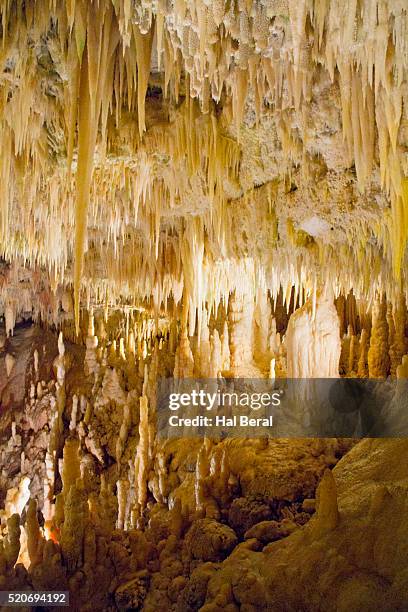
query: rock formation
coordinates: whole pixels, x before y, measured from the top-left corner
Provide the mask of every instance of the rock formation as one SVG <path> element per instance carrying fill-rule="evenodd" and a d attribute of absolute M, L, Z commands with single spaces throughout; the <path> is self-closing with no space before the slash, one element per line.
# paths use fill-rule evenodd
<path fill-rule="evenodd" d="M 403 0 L 140 0 L 1 0 L 0 207 L 0 590 L 69 591 L 72 610 L 219 611 L 405 611 L 408 607 L 407 497 L 408 261 L 408 12 Z M 216 432 L 201 420 L 194 429 L 184 420 L 172 436 L 162 428 L 167 406 L 160 391 L 166 383 L 176 394 L 175 419 L 186 417 L 181 392 L 188 386 L 208 392 L 270 389 L 283 398 L 273 416 L 275 430 L 267 435 L 264 424 L 233 437 L 224 423 Z M 235 417 L 238 403 L 223 406 L 217 396 L 211 406 L 195 405 L 191 417 Z M 335 394 L 315 398 L 321 379 Z M 256 407 L 260 422 L 268 411 Z"/>

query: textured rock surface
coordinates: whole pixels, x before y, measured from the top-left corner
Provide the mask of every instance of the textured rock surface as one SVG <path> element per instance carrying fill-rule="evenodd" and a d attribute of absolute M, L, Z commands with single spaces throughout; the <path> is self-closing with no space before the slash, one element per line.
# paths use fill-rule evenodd
<path fill-rule="evenodd" d="M 256 439 L 204 440 L 184 438 L 159 442 L 154 436 L 153 391 L 149 380 L 161 370 L 172 371 L 175 360 L 159 359 L 158 343 L 149 360 L 150 374 L 141 376 L 141 367 L 113 352 L 97 357 L 98 373 L 84 371 L 86 349 L 64 342 L 51 333 L 39 335 L 35 327 L 18 328 L 7 346 L 18 346 L 15 368 L 18 373 L 21 361 L 29 364 L 26 372 L 28 388 L 21 404 L 2 410 L 2 416 L 13 414 L 15 425 L 5 422 L 2 434 L 2 539 L 0 577 L 2 588 L 70 589 L 73 604 L 79 609 L 123 609 L 216 610 L 242 607 L 317 610 L 371 609 L 379 601 L 383 610 L 406 610 L 406 530 L 407 476 L 404 458 L 408 448 L 405 440 L 366 440 L 357 444 L 345 439 Z M 40 340 L 47 348 L 35 357 L 33 349 Z M 50 379 L 36 386 L 30 383 L 43 376 Z"/>
<path fill-rule="evenodd" d="M 132 302 L 152 298 L 160 307 L 170 299 L 180 302 L 184 287 L 192 306 L 209 310 L 224 297 L 259 278 L 276 295 L 294 284 L 309 294 L 314 281 L 366 298 L 383 289 L 396 302 L 393 272 L 405 282 L 405 259 L 407 190 L 406 177 L 407 16 L 402 2 L 363 0 L 357 9 L 356 2 L 279 1 L 211 3 L 192 0 L 134 3 L 106 0 L 97 5 L 83 1 L 55 5 L 39 0 L 29 9 L 22 0 L 1 4 L 4 69 L 1 79 L 5 101 L 0 113 L 0 134 L 4 162 L 1 172 L 3 193 L 0 217 L 0 253 L 12 267 L 0 276 L 0 311 L 7 315 L 7 332 L 24 305 L 43 319 L 53 319 L 58 311 L 57 297 L 62 297 L 63 311 L 72 315 L 75 301 L 77 324 L 79 300 L 103 303 L 103 295 Z M 17 274 L 13 267 L 26 262 L 34 275 L 35 294 L 30 294 L 29 270 L 23 269 L 26 284 L 17 292 L 9 286 Z M 65 291 L 74 279 L 74 301 Z"/>
<path fill-rule="evenodd" d="M 218 610 L 222 604 L 220 593 L 227 592 L 225 604 L 267 607 L 291 611 L 295 609 L 316 610 L 371 610 L 378 606 L 383 610 L 406 610 L 407 578 L 406 574 L 407 554 L 407 525 L 405 515 L 407 502 L 408 473 L 403 459 L 408 449 L 406 440 L 368 440 L 359 443 L 338 464 L 333 471 L 337 490 L 338 520 L 329 530 L 323 527 L 320 517 L 327 509 L 318 506 L 316 515 L 307 525 L 281 541 L 268 544 L 261 552 L 237 548 L 208 582 L 204 610 Z"/>
<path fill-rule="evenodd" d="M 342 404 L 339 420 L 326 417 L 334 435 L 384 432 L 382 417 L 389 416 L 387 434 L 406 431 L 406 396 L 403 378 L 408 378 L 407 300 L 408 176 L 408 14 L 404 0 L 141 0 L 0 1 L 0 589 L 70 590 L 74 610 L 216 611 L 401 612 L 408 610 L 407 441 L 295 438 L 315 431 L 325 402 L 285 404 L 292 439 L 188 438 L 186 425 L 178 439 L 161 440 L 157 432 L 158 379 L 202 377 L 224 381 L 234 375 L 278 384 L 283 377 L 347 377 L 351 391 L 355 377 L 375 379 L 377 430 L 371 428 L 371 415 Z"/>

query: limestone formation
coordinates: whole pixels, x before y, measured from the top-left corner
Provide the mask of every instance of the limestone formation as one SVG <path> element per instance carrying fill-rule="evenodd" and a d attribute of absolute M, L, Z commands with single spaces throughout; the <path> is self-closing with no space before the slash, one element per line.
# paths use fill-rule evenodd
<path fill-rule="evenodd" d="M 337 377 L 339 373 L 339 363 L 341 346 L 339 332 L 339 322 L 336 310 L 329 298 L 315 296 L 301 308 L 290 318 L 286 337 L 287 359 L 287 374 L 289 378 L 324 378 Z"/>
<path fill-rule="evenodd" d="M 0 591 L 69 591 L 72 610 L 202 612 L 275 610 L 279 612 L 402 612 L 408 609 L 407 451 L 408 311 L 408 12 L 405 0 L 0 0 Z M 240 430 L 233 420 L 240 416 L 256 424 Z M 263 404 L 264 393 L 279 399 L 272 410 Z M 238 403 L 248 390 L 257 405 Z M 171 408 L 162 387 L 174 390 Z M 206 391 L 195 404 L 193 391 Z"/>
<path fill-rule="evenodd" d="M 389 328 L 386 318 L 386 305 L 383 299 L 379 298 L 375 301 L 373 308 L 372 332 L 370 338 L 370 347 L 368 351 L 368 364 L 369 376 L 373 378 L 379 378 L 384 377 L 388 374 L 389 366 L 389 356 L 388 352 L 389 342 L 388 336 L 389 332 Z"/>

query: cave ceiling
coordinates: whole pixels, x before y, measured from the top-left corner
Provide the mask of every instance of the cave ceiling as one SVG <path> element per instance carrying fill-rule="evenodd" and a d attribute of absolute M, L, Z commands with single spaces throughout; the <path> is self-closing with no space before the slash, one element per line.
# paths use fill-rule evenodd
<path fill-rule="evenodd" d="M 405 283 L 405 249 L 408 227 L 407 7 L 402 0 L 274 0 L 190 1 L 70 0 L 6 1 L 1 2 L 0 195 L 0 250 L 3 261 L 2 277 L 44 286 L 55 292 L 58 286 L 73 287 L 77 319 L 81 300 L 132 302 L 152 301 L 159 306 L 180 301 L 184 290 L 194 305 L 217 302 L 232 291 L 262 285 L 274 293 L 294 286 L 309 293 L 316 284 L 328 283 L 337 291 L 351 289 L 369 299 L 376 290 L 385 290 L 391 298 Z"/>

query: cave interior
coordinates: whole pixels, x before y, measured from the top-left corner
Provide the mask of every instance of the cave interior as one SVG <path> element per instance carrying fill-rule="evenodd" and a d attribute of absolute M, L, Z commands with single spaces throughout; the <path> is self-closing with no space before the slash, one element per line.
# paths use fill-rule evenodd
<path fill-rule="evenodd" d="M 0 592 L 25 592 L 20 610 L 64 609 L 33 597 L 36 592 L 69 592 L 69 609 L 80 611 L 211 612 L 408 612 L 408 390 L 404 383 L 408 378 L 408 5 L 403 0 L 0 0 Z M 158 424 L 160 380 L 176 386 L 191 380 L 273 385 L 299 380 L 299 399 L 282 409 L 286 424 L 273 435 L 196 431 L 181 423 L 175 435 L 163 435 Z M 316 392 L 320 380 L 340 385 L 321 436 L 316 429 L 325 401 Z M 354 386 L 378 400 L 368 419 Z"/>

